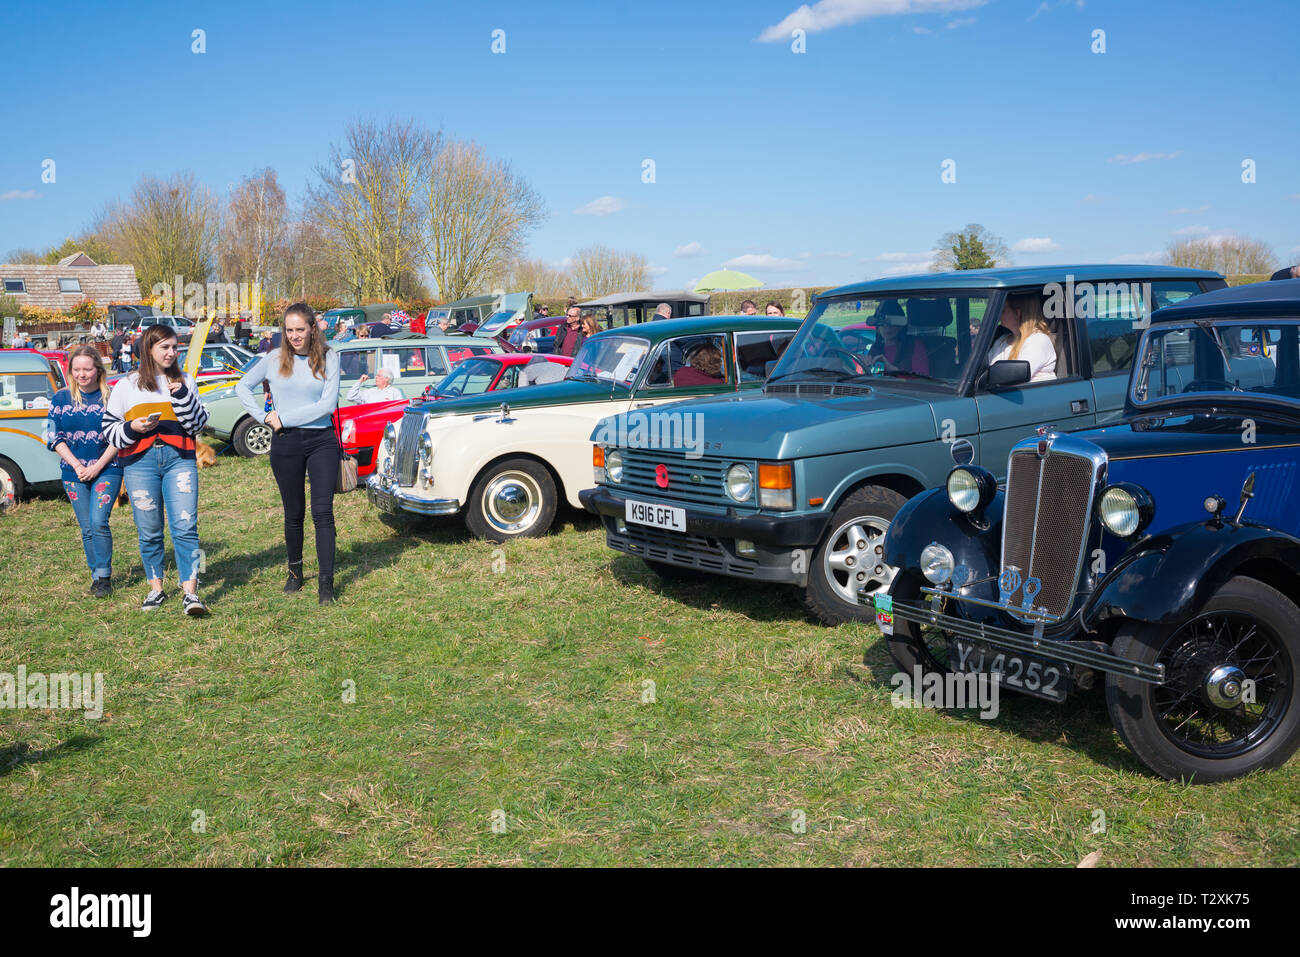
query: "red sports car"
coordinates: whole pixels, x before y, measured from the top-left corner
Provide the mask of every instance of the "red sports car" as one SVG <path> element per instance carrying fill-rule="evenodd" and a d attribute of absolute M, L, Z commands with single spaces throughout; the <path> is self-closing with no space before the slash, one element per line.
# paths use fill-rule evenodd
<path fill-rule="evenodd" d="M 541 356 L 525 353 L 505 353 L 470 357 L 456 364 L 451 371 L 438 385 L 427 388 L 419 401 L 435 401 L 505 389 L 519 388 L 542 381 L 554 381 L 562 377 L 573 359 L 561 356 Z M 375 456 L 387 424 L 400 419 L 409 401 L 404 399 L 343 407 L 334 412 L 334 421 L 347 454 L 357 456 L 359 477 L 373 473 Z M 448 359 L 456 359 L 452 349 L 448 348 Z"/>

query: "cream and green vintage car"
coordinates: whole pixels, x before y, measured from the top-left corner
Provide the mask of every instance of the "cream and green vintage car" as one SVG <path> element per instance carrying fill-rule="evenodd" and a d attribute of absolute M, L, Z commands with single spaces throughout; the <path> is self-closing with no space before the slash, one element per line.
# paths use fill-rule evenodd
<path fill-rule="evenodd" d="M 654 322 L 600 333 L 584 342 L 562 382 L 522 386 L 459 400 L 411 404 L 400 421 L 389 425 L 379 448 L 376 473 L 367 481 L 370 501 L 385 512 L 429 516 L 463 514 L 471 533 L 492 542 L 546 534 L 562 500 L 581 509 L 578 492 L 594 485 L 592 432 L 603 418 L 645 409 L 647 436 L 691 447 L 706 440 L 698 423 L 650 410 L 685 398 L 732 393 L 761 385 L 769 368 L 798 329 L 798 320 L 749 316 L 714 316 Z"/>

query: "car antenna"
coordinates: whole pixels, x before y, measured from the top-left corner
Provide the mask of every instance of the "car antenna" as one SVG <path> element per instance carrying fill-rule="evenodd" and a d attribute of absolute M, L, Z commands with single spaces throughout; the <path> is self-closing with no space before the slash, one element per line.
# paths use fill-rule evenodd
<path fill-rule="evenodd" d="M 1233 521 L 1233 525 L 1240 525 L 1241 519 L 1247 504 L 1255 495 L 1254 489 L 1255 487 L 1256 473 L 1252 471 L 1245 482 L 1242 489 L 1240 501 L 1240 507 Z"/>

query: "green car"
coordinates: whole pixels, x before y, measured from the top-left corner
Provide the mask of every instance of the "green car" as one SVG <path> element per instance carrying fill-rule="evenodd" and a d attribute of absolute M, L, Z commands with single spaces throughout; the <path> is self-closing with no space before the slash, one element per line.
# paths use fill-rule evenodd
<path fill-rule="evenodd" d="M 352 405 L 346 395 L 364 373 L 372 382 L 378 369 L 387 368 L 393 376 L 393 383 L 408 399 L 421 395 L 426 386 L 440 382 L 457 362 L 473 356 L 503 352 L 502 348 L 490 339 L 478 340 L 460 336 L 437 335 L 426 337 L 404 337 L 353 340 L 343 344 L 331 343 L 329 347 L 339 353 L 341 370 L 340 406 Z M 241 404 L 233 384 L 202 396 L 210 417 L 204 432 L 220 441 L 231 443 L 240 456 L 253 457 L 266 454 L 270 450 L 271 430 L 253 418 Z M 251 359 L 244 372 L 256 361 Z"/>

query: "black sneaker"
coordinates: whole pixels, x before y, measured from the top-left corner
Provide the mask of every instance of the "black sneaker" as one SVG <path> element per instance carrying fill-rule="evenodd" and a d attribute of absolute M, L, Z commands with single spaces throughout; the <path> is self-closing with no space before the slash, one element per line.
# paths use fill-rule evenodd
<path fill-rule="evenodd" d="M 166 594 L 161 590 L 151 590 L 141 606 L 143 611 L 151 611 L 160 607 L 166 599 Z"/>
<path fill-rule="evenodd" d="M 183 610 L 186 615 L 195 617 L 202 616 L 207 614 L 207 608 L 196 594 L 185 593 L 183 597 Z"/>
<path fill-rule="evenodd" d="M 91 594 L 95 597 L 101 598 L 110 596 L 112 592 L 111 577 L 107 577 L 94 578 L 92 583 Z"/>

